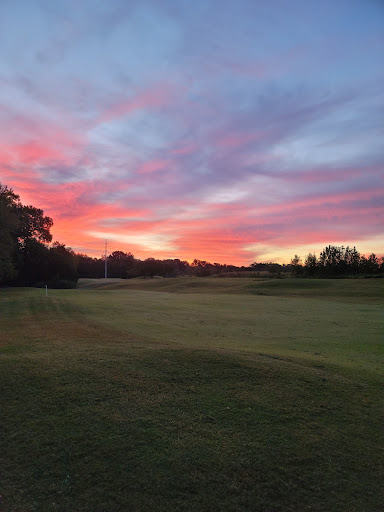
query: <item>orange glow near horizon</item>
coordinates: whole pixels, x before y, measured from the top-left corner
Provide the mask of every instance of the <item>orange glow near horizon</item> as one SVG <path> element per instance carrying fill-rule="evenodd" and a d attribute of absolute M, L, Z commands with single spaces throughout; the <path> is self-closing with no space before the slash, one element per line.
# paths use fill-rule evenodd
<path fill-rule="evenodd" d="M 170 218 L 156 216 L 156 203 L 150 209 L 147 204 L 141 208 L 127 208 L 121 202 L 111 203 L 101 203 L 106 183 L 84 181 L 56 184 L 42 182 L 37 173 L 29 172 L 27 179 L 15 180 L 13 174 L 9 172 L 7 182 L 21 197 L 22 202 L 42 208 L 55 221 L 52 230 L 53 238 L 71 247 L 77 252 L 100 258 L 104 249 L 104 241 L 108 238 L 110 251 L 119 250 L 132 253 L 138 258 L 177 258 L 191 262 L 196 258 L 205 261 L 247 266 L 254 261 L 288 263 L 295 254 L 300 254 L 303 259 L 308 252 L 319 253 L 327 244 L 356 245 L 360 253 L 373 252 L 381 254 L 380 247 L 381 240 L 372 234 L 362 238 L 351 222 L 348 230 L 337 228 L 337 220 L 346 216 L 367 223 L 379 213 L 383 213 L 383 207 L 374 209 L 367 207 L 356 212 L 353 206 L 354 201 L 366 198 L 370 201 L 383 196 L 384 189 L 378 189 L 329 195 L 310 199 L 290 200 L 252 210 L 241 204 L 203 204 L 188 218 L 188 205 L 177 204 L 178 212 Z M 312 222 L 317 222 L 317 230 L 312 230 L 309 212 L 315 208 L 317 212 Z M 251 223 L 252 229 L 244 230 L 243 226 Z M 333 219 L 332 229 L 326 219 Z M 297 225 L 306 221 L 298 232 Z M 340 236 L 344 230 L 345 236 Z"/>

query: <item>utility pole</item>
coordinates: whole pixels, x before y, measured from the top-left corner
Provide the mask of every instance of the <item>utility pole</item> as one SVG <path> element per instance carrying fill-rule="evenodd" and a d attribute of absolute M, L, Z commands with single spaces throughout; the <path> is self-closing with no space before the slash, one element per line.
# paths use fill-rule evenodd
<path fill-rule="evenodd" d="M 107 279 L 107 247 L 108 241 L 106 238 L 105 243 L 105 279 Z"/>

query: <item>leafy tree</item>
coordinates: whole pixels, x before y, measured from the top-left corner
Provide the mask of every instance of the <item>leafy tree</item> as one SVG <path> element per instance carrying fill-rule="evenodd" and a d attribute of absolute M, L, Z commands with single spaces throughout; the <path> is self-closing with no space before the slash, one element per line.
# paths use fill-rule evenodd
<path fill-rule="evenodd" d="M 135 263 L 135 259 L 132 253 L 125 253 L 121 251 L 113 251 L 108 257 L 108 276 L 113 277 L 126 278 L 130 270 L 134 267 Z"/>
<path fill-rule="evenodd" d="M 202 277 L 211 275 L 213 266 L 212 264 L 204 260 L 194 259 L 192 263 L 191 264 L 191 269 L 193 269 L 193 273 L 197 276 L 198 276 Z"/>
<path fill-rule="evenodd" d="M 341 272 L 342 267 L 342 263 L 344 260 L 344 247 L 340 247 L 329 245 L 321 252 L 319 259 L 319 265 L 322 272 L 327 275 L 334 275 Z"/>
<path fill-rule="evenodd" d="M 161 261 L 154 258 L 147 258 L 147 259 L 143 261 L 138 264 L 138 275 L 140 275 L 146 277 L 148 276 L 152 278 L 156 275 L 160 275 L 161 269 Z"/>
<path fill-rule="evenodd" d="M 20 248 L 20 258 L 18 282 L 24 285 L 30 286 L 40 282 L 47 282 L 50 277 L 50 270 L 49 266 L 50 254 L 49 248 L 45 245 L 33 238 L 27 238 Z"/>
<path fill-rule="evenodd" d="M 293 267 L 294 266 L 301 265 L 302 261 L 300 257 L 301 256 L 299 256 L 295 254 L 294 259 L 293 257 L 290 263 Z"/>
<path fill-rule="evenodd" d="M 308 276 L 315 276 L 317 273 L 319 264 L 316 255 L 314 254 L 309 253 L 306 258 L 305 263 L 305 274 Z"/>
<path fill-rule="evenodd" d="M 16 266 L 17 258 L 18 238 L 17 233 L 19 226 L 19 221 L 16 208 L 19 203 L 19 197 L 9 188 L 0 184 L 0 282 L 9 282 L 16 278 L 17 274 L 17 270 Z"/>
<path fill-rule="evenodd" d="M 347 246 L 345 250 L 344 257 L 348 274 L 357 274 L 359 271 L 360 260 L 361 258 L 360 254 L 356 249 L 355 247 L 351 248 Z"/>
<path fill-rule="evenodd" d="M 63 280 L 77 281 L 76 260 L 73 251 L 58 242 L 54 243 L 52 248 L 47 247 L 52 238 L 50 231 L 53 224 L 52 218 L 44 215 L 44 211 L 31 205 L 24 206 L 21 202 L 20 198 L 12 189 L 0 184 L 0 283 L 9 283 L 14 282 L 19 284 L 32 285 L 42 281 Z"/>
<path fill-rule="evenodd" d="M 104 277 L 104 261 L 100 259 L 91 257 L 83 254 L 76 254 L 75 258 L 76 258 L 77 269 L 79 277 L 86 278 L 100 278 Z"/>
<path fill-rule="evenodd" d="M 380 268 L 380 264 L 378 259 L 374 253 L 373 253 L 367 258 L 364 256 L 361 258 L 360 263 L 361 272 L 365 274 L 375 274 L 379 272 Z"/>
<path fill-rule="evenodd" d="M 290 263 L 294 275 L 298 276 L 302 276 L 303 274 L 303 269 L 301 257 L 295 254 L 294 259 L 293 257 Z"/>
<path fill-rule="evenodd" d="M 179 259 L 172 259 L 174 267 L 174 271 L 176 275 L 181 275 L 186 273 L 189 271 L 190 267 L 189 263 L 186 261 L 182 261 Z"/>
<path fill-rule="evenodd" d="M 72 281 L 77 282 L 78 277 L 77 268 L 77 262 L 73 250 L 61 243 L 56 241 L 53 246 L 49 251 L 49 273 L 51 281 Z"/>
<path fill-rule="evenodd" d="M 50 232 L 53 222 L 51 218 L 47 216 L 44 216 L 43 210 L 30 206 L 24 206 L 20 203 L 16 208 L 19 222 L 17 233 L 20 240 L 24 241 L 28 239 L 35 239 L 43 243 L 48 243 L 52 241 L 52 236 Z"/>

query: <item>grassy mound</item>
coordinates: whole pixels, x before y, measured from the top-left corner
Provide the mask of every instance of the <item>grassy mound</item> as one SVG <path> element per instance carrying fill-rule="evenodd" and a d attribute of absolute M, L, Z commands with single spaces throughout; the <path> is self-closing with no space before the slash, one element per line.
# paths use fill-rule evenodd
<path fill-rule="evenodd" d="M 154 291 L 174 293 L 225 294 L 251 294 L 273 296 L 319 298 L 349 302 L 353 301 L 360 302 L 365 301 L 380 303 L 384 303 L 384 285 L 382 279 L 306 279 L 286 278 L 282 279 L 262 278 L 253 278 L 187 277 L 163 278 L 108 279 L 80 279 L 78 285 L 80 289 L 105 290 L 131 290 Z"/>

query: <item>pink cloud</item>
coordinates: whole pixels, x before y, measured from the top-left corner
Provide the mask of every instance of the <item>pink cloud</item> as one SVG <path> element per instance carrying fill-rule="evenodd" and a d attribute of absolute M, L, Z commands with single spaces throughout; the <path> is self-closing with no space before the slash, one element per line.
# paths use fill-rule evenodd
<path fill-rule="evenodd" d="M 170 96 L 170 92 L 169 87 L 167 87 L 163 84 L 157 84 L 155 87 L 139 93 L 135 97 L 128 99 L 120 100 L 116 102 L 109 107 L 105 109 L 99 117 L 96 123 L 103 123 L 122 118 L 123 117 L 136 111 L 150 108 L 160 106 L 167 102 Z"/>
<path fill-rule="evenodd" d="M 354 178 L 365 177 L 370 174 L 379 176 L 382 172 L 382 167 L 378 165 L 372 165 L 374 166 L 362 167 L 364 168 L 353 167 L 337 169 L 321 169 L 301 171 L 277 172 L 274 175 L 285 180 L 285 181 L 303 183 L 321 183 L 350 180 Z M 384 178 L 384 174 L 382 174 L 382 178 Z"/>
<path fill-rule="evenodd" d="M 7 145 L 8 144 L 1 144 L 0 149 L 0 162 L 6 163 L 8 164 L 13 163 L 16 165 L 20 164 L 28 166 L 37 164 L 45 161 L 62 160 L 66 157 L 62 149 L 56 148 L 56 144 L 52 144 L 52 141 L 46 141 L 44 144 L 36 140 L 30 140 L 23 143 Z"/>
<path fill-rule="evenodd" d="M 145 162 L 138 167 L 137 172 L 139 174 L 153 173 L 154 172 L 165 169 L 166 168 L 170 165 L 170 161 L 166 160 L 152 160 L 154 161 L 149 161 Z"/>
<path fill-rule="evenodd" d="M 197 146 L 193 144 L 188 144 L 171 150 L 171 154 L 180 155 L 184 155 L 189 154 L 193 152 L 197 149 Z"/>
<path fill-rule="evenodd" d="M 255 133 L 244 133 L 242 134 L 234 133 L 225 135 L 217 141 L 217 145 L 226 147 L 231 146 L 235 147 L 240 146 L 249 142 L 262 138 L 263 134 Z"/>

